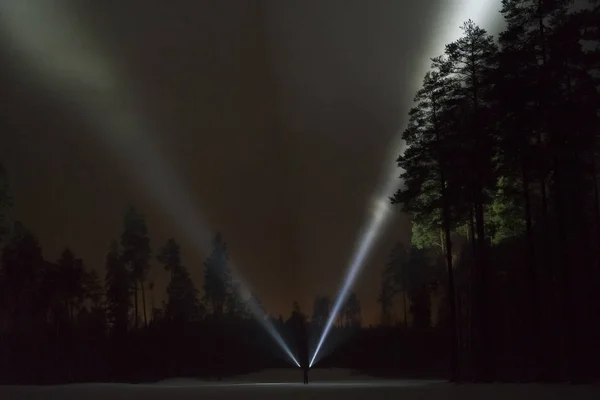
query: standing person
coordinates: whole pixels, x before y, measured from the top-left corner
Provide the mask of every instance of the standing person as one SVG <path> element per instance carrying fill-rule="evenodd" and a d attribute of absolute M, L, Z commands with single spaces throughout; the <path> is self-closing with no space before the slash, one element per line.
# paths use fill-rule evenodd
<path fill-rule="evenodd" d="M 308 343 L 306 329 L 304 325 L 300 333 L 301 337 L 299 345 L 299 353 L 300 358 L 299 362 L 303 371 L 303 376 L 304 384 L 308 384 L 309 359 L 308 350 Z"/>
<path fill-rule="evenodd" d="M 305 318 L 300 312 L 294 310 L 292 317 L 294 322 L 296 341 L 297 339 L 297 346 L 300 366 L 303 371 L 303 383 L 308 384 L 309 359 L 308 350 L 308 344 L 307 329 L 306 325 Z"/>

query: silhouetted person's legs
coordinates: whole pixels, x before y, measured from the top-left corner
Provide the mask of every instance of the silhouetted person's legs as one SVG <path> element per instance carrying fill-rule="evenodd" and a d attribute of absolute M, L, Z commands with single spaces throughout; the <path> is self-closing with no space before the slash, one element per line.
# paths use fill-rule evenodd
<path fill-rule="evenodd" d="M 304 384 L 308 384 L 308 369 L 304 368 L 303 370 L 304 380 Z"/>

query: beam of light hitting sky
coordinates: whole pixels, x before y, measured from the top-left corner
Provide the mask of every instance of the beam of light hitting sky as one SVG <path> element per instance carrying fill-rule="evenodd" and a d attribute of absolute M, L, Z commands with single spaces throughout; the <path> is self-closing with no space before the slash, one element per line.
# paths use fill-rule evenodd
<path fill-rule="evenodd" d="M 124 85 L 107 57 L 102 56 L 99 49 L 85 33 L 83 27 L 77 26 L 77 19 L 67 13 L 64 2 L 52 0 L 0 0 L 0 30 L 9 41 L 23 64 L 19 66 L 22 71 L 34 76 L 40 85 L 71 100 L 95 125 L 103 128 L 103 139 L 129 166 L 132 177 L 141 184 L 187 237 L 207 255 L 211 250 L 211 234 L 193 201 L 183 188 L 185 187 L 178 175 L 162 155 L 144 123 L 144 119 L 137 116 Z M 296 358 L 268 317 L 251 296 L 236 268 L 232 266 L 232 274 L 239 284 L 241 298 L 245 300 L 251 314 L 270 335 L 295 365 L 300 366 Z"/>
<path fill-rule="evenodd" d="M 348 294 L 377 238 L 385 228 L 385 218 L 390 211 L 389 197 L 393 195 L 402 183 L 398 178 L 401 172 L 394 166 L 389 171 L 385 188 L 376 197 L 376 209 L 368 221 L 366 227 L 361 236 L 349 266 L 348 271 L 325 326 L 319 339 L 309 365 L 312 366 L 318 358 L 319 353 Z M 419 75 L 414 84 L 414 93 L 418 90 L 423 75 L 430 66 L 430 58 L 443 53 L 445 45 L 461 37 L 462 33 L 461 27 L 463 22 L 471 19 L 477 24 L 485 26 L 493 12 L 500 10 L 500 0 L 453 0 L 444 13 L 444 20 L 432 26 L 440 26 L 432 43 L 430 52 L 425 60 L 418 66 Z M 389 156 L 392 161 L 404 151 L 404 142 L 400 138 L 393 148 L 395 152 Z"/>

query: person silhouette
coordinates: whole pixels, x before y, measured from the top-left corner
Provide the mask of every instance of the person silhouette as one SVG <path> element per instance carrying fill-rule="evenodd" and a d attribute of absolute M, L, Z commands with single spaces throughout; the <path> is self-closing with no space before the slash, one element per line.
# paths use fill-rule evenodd
<path fill-rule="evenodd" d="M 308 378 L 308 370 L 309 370 L 308 366 L 304 365 L 302 369 L 303 369 L 304 383 L 304 384 L 308 384 L 309 383 Z"/>
<path fill-rule="evenodd" d="M 299 312 L 293 312 L 293 317 L 295 328 L 295 332 L 296 336 L 299 361 L 300 366 L 303 372 L 303 383 L 308 384 L 309 359 L 308 350 L 308 343 L 307 330 L 306 326 L 305 317 Z"/>
<path fill-rule="evenodd" d="M 299 352 L 301 369 L 303 370 L 303 383 L 308 385 L 308 373 L 309 369 L 308 350 L 308 343 L 305 326 L 301 328 L 300 335 Z"/>

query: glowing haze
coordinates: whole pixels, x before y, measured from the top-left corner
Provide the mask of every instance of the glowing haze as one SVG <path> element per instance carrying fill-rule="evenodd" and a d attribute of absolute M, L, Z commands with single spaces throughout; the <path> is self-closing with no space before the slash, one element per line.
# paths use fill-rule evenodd
<path fill-rule="evenodd" d="M 139 116 L 129 98 L 126 86 L 119 78 L 118 72 L 108 57 L 104 56 L 74 15 L 70 15 L 64 3 L 51 0 L 38 1 L 20 0 L 3 0 L 0 4 L 0 21 L 5 35 L 14 47 L 25 72 L 36 78 L 38 83 L 69 100 L 95 124 L 104 127 L 102 140 L 126 162 L 133 177 L 161 206 L 163 210 L 176 224 L 181 231 L 207 255 L 211 249 L 211 233 L 197 207 L 192 202 L 177 174 L 163 155 L 151 136 L 147 134 L 150 130 Z M 250 294 L 247 286 L 233 265 L 232 275 L 241 288 L 241 297 L 246 300 L 249 310 L 255 318 L 267 331 L 295 365 L 300 365 L 283 339 Z"/>
<path fill-rule="evenodd" d="M 386 217 L 390 211 L 389 197 L 400 187 L 401 183 L 398 178 L 400 171 L 393 166 L 386 175 L 386 182 L 383 189 L 374 197 L 374 205 L 369 205 L 373 210 L 368 215 L 368 219 L 364 231 L 360 234 L 355 251 L 351 258 L 347 272 L 316 347 L 310 362 L 311 367 L 318 360 L 319 354 L 337 316 L 349 293 L 377 238 L 385 228 Z M 431 26 L 440 26 L 439 31 L 435 31 L 435 40 L 427 56 L 432 57 L 443 53 L 446 44 L 458 39 L 461 35 L 461 24 L 470 18 L 477 24 L 485 27 L 489 22 L 491 17 L 500 7 L 500 0 L 453 0 L 440 16 L 442 20 Z M 415 77 L 414 92 L 418 89 L 423 75 L 430 64 L 429 57 L 418 63 L 418 73 Z M 403 150 L 403 142 L 399 139 L 389 159 L 394 160 Z M 387 165 L 394 164 L 392 160 Z"/>

